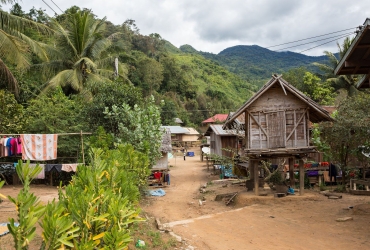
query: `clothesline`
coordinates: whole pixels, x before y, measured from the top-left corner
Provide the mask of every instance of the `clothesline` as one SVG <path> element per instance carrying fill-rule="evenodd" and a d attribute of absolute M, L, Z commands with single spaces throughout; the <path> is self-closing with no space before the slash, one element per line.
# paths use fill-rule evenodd
<path fill-rule="evenodd" d="M 59 136 L 72 135 L 89 135 L 93 133 L 89 132 L 82 132 L 80 133 L 65 133 L 55 134 Z M 0 134 L 0 136 L 5 136 L 18 135 L 22 135 L 20 134 Z"/>
<path fill-rule="evenodd" d="M 56 144 L 56 139 L 58 136 L 75 135 L 80 135 L 81 139 L 81 145 L 82 157 L 83 163 L 85 163 L 84 150 L 83 139 L 83 135 L 90 135 L 93 133 L 89 132 L 83 132 L 82 130 L 78 133 L 66 133 L 52 134 L 57 137 L 55 138 L 54 139 L 54 140 Z M 2 136 L 22 136 L 20 137 L 26 136 L 30 136 L 30 134 L 0 134 L 0 138 Z M 33 152 L 33 149 L 30 149 L 26 148 L 28 149 L 27 154 L 32 155 L 27 157 L 30 158 L 36 158 L 34 157 L 30 157 L 36 152 Z M 56 158 L 56 149 L 55 147 L 54 157 L 51 157 L 52 158 Z M 39 135 L 46 136 L 51 135 L 49 134 L 41 134 Z M 35 139 L 30 138 L 29 139 L 33 141 Z M 53 139 L 49 140 L 49 142 L 53 140 Z M 25 138 L 22 138 L 22 142 L 24 139 Z M 52 147 L 53 146 L 49 147 L 52 148 Z M 39 154 L 40 156 L 40 151 Z M 26 141 L 28 141 L 27 139 Z M 50 156 L 48 157 L 50 158 Z M 23 143 L 22 144 L 23 146 Z"/>

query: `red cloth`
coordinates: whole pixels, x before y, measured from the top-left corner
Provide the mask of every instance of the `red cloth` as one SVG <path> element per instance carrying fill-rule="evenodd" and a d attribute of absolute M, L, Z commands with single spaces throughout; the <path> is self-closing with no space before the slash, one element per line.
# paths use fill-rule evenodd
<path fill-rule="evenodd" d="M 159 180 L 161 177 L 161 173 L 159 172 L 155 172 L 154 174 L 154 178 Z"/>
<path fill-rule="evenodd" d="M 18 147 L 17 139 L 15 138 L 11 138 L 9 139 L 10 141 L 10 155 L 16 155 L 17 153 L 17 145 Z"/>

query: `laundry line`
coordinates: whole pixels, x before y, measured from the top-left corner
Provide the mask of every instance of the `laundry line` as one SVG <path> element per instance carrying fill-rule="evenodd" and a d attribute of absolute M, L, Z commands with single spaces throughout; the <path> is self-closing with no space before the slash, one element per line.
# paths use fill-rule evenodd
<path fill-rule="evenodd" d="M 78 135 L 80 135 L 81 139 L 81 147 L 83 162 L 84 165 L 85 163 L 84 149 L 83 140 L 83 135 L 90 135 L 93 133 L 89 132 L 84 132 L 81 130 L 80 132 L 68 133 L 57 133 L 53 135 L 61 136 Z M 0 134 L 0 138 L 2 136 L 19 136 L 25 134 L 18 134 L 12 133 L 14 134 Z"/>

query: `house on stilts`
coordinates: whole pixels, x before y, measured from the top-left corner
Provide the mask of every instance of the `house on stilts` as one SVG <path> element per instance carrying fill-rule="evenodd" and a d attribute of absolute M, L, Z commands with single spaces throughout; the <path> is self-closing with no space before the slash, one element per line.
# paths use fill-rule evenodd
<path fill-rule="evenodd" d="M 310 123 L 316 123 L 333 120 L 325 109 L 291 85 L 280 76 L 273 75 L 271 79 L 252 97 L 231 116 L 226 121 L 223 128 L 237 131 L 244 130 L 244 137 L 243 146 L 246 156 L 249 157 L 249 168 L 251 179 L 254 184 L 255 195 L 258 195 L 258 165 L 261 160 L 281 158 L 289 158 L 290 184 L 294 187 L 294 161 L 299 159 L 300 185 L 300 194 L 303 195 L 304 185 L 304 171 L 302 158 L 306 156 L 310 153 L 317 152 L 314 146 L 310 145 Z M 244 124 L 234 122 L 243 112 L 245 116 L 245 120 Z"/>

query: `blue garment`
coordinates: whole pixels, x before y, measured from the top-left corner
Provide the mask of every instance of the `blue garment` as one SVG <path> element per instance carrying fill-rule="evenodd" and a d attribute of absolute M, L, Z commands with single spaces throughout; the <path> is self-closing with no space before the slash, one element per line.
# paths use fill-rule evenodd
<path fill-rule="evenodd" d="M 12 137 L 8 138 L 7 142 L 6 140 L 6 145 L 5 145 L 7 148 L 8 152 L 8 156 L 12 156 L 13 155 L 11 149 L 11 140 L 15 138 L 10 138 Z"/>
<path fill-rule="evenodd" d="M 165 195 L 165 191 L 161 189 L 156 189 L 158 190 L 151 190 L 149 191 L 150 195 L 155 196 L 163 196 Z"/>

